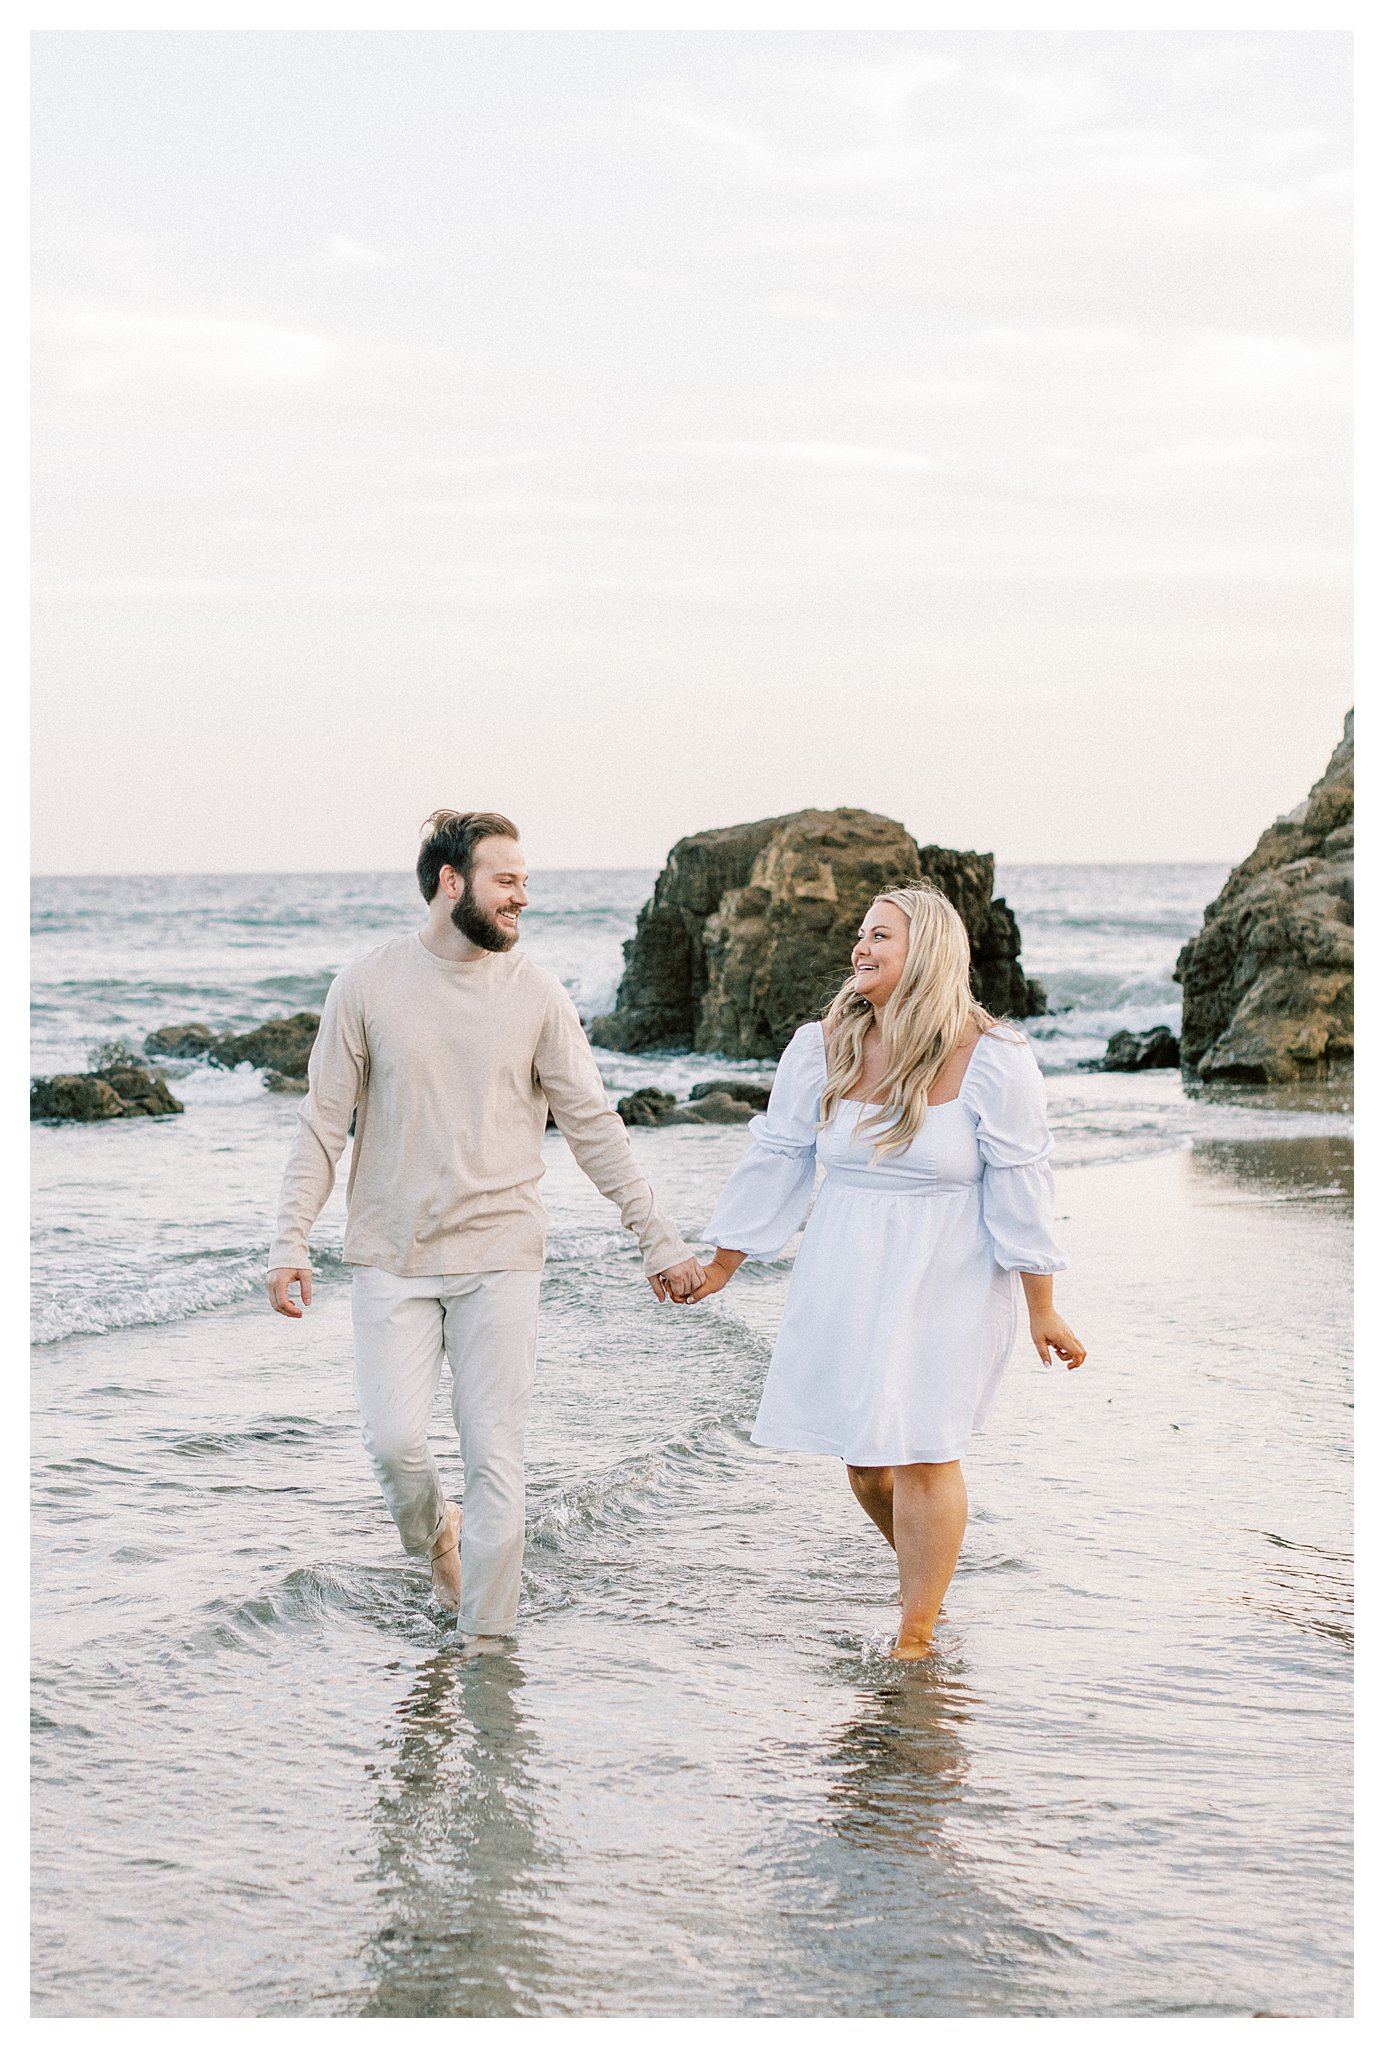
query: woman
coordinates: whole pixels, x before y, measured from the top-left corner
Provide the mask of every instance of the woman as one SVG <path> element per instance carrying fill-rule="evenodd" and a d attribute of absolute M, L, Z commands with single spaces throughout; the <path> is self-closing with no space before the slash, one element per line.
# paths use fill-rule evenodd
<path fill-rule="evenodd" d="M 707 1230 L 717 1247 L 695 1301 L 721 1291 L 744 1259 L 772 1260 L 803 1221 L 820 1159 L 827 1174 L 797 1258 L 752 1440 L 762 1445 L 844 1457 L 855 1497 L 898 1555 L 902 1614 L 893 1656 L 912 1660 L 930 1654 L 936 1617 L 959 1555 L 968 1511 L 959 1457 L 993 1405 L 1017 1326 L 1020 1282 L 1038 1355 L 1078 1368 L 1086 1350 L 1052 1305 L 1052 1275 L 1067 1264 L 1052 1235 L 1052 1185 L 1042 1077 L 1024 1035 L 990 1016 L 971 996 L 969 944 L 961 919 L 940 892 L 925 884 L 889 890 L 870 906 L 852 954 L 852 973 L 819 1022 L 803 1025 L 782 1055 L 766 1114 L 751 1121 L 752 1148 L 728 1181 Z"/>

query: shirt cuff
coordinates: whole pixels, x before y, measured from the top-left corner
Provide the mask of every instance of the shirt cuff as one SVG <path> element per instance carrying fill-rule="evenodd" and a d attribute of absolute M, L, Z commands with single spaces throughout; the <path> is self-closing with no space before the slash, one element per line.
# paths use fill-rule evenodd
<path fill-rule="evenodd" d="M 279 1239 L 270 1247 L 265 1271 L 272 1271 L 279 1268 L 311 1268 L 311 1256 L 306 1239 L 298 1241 Z"/>
<path fill-rule="evenodd" d="M 662 1218 L 651 1219 L 650 1233 L 646 1241 L 641 1243 L 644 1277 L 651 1277 L 694 1256 L 674 1227 Z"/>

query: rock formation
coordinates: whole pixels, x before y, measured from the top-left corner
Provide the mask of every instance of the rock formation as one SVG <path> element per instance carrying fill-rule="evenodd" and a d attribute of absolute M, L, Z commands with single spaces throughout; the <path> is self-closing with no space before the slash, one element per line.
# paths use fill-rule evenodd
<path fill-rule="evenodd" d="M 1106 1052 L 1102 1059 L 1091 1064 L 1103 1071 L 1128 1072 L 1180 1066 L 1180 1040 L 1165 1026 L 1159 1025 L 1146 1032 L 1136 1034 L 1126 1030 L 1117 1031 L 1109 1038 Z"/>
<path fill-rule="evenodd" d="M 134 1116 L 160 1116 L 183 1113 L 183 1104 L 174 1098 L 162 1076 L 125 1058 L 112 1061 L 84 1074 L 67 1074 L 31 1081 L 31 1121 L 101 1121 Z"/>
<path fill-rule="evenodd" d="M 748 1105 L 751 1113 L 760 1113 L 768 1109 L 770 1087 L 760 1083 L 736 1080 L 699 1082 L 691 1088 L 689 1098 L 691 1103 L 696 1104 L 709 1098 L 725 1096 Z"/>
<path fill-rule="evenodd" d="M 144 1039 L 144 1051 L 149 1054 L 163 1057 L 206 1058 L 213 1064 L 231 1068 L 245 1061 L 291 1079 L 305 1079 L 308 1060 L 320 1021 L 318 1013 L 304 1012 L 285 1018 L 273 1018 L 243 1034 L 214 1034 L 205 1024 L 193 1023 L 161 1027 Z"/>
<path fill-rule="evenodd" d="M 614 1012 L 589 1026 L 594 1043 L 625 1051 L 685 1047 L 739 1057 L 778 1057 L 798 1024 L 819 1013 L 845 977 L 860 918 L 879 891 L 921 876 L 936 882 L 960 912 L 971 939 L 975 993 L 995 1013 L 1020 1016 L 1042 1013 L 1044 993 L 1021 973 L 1019 928 L 1003 899 L 993 899 L 994 856 L 917 844 L 901 824 L 866 810 L 807 811 L 692 835 L 675 845 L 625 949 L 626 965 Z"/>
<path fill-rule="evenodd" d="M 1174 976 L 1183 985 L 1182 1065 L 1203 1079 L 1266 1083 L 1325 1078 L 1353 1061 L 1353 712 L 1325 771 L 1303 804 L 1268 828 L 1207 910 L 1202 931 L 1181 950 Z"/>
<path fill-rule="evenodd" d="M 663 1127 L 677 1125 L 746 1124 L 763 1105 L 724 1088 L 699 1084 L 687 1102 L 679 1103 L 670 1093 L 654 1088 L 643 1088 L 619 1100 L 616 1110 L 627 1125 Z M 768 1089 L 758 1091 L 767 1100 Z"/>

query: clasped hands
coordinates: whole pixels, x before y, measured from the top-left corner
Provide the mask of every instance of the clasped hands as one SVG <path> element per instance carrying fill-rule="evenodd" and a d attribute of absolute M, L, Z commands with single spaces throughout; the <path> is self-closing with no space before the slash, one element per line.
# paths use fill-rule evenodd
<path fill-rule="evenodd" d="M 712 1260 L 705 1265 L 694 1256 L 649 1278 L 649 1284 L 659 1301 L 670 1300 L 680 1305 L 699 1302 L 720 1291 L 726 1284 L 742 1260 L 743 1254 L 718 1249 Z"/>

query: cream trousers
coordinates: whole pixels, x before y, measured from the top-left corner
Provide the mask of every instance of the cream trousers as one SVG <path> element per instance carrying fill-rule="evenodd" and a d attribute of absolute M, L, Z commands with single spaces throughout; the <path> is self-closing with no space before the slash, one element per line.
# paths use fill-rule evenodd
<path fill-rule="evenodd" d="M 450 1366 L 452 1410 L 460 1442 L 464 1481 L 459 1632 L 499 1636 L 514 1632 L 519 1597 L 525 1525 L 524 1438 L 535 1365 L 539 1272 L 503 1271 L 409 1278 L 361 1265 L 353 1270 L 352 1291 L 356 1395 L 365 1447 L 407 1553 L 428 1556 L 444 1525 L 445 1497 L 428 1441 L 428 1427 L 445 1357 Z"/>

